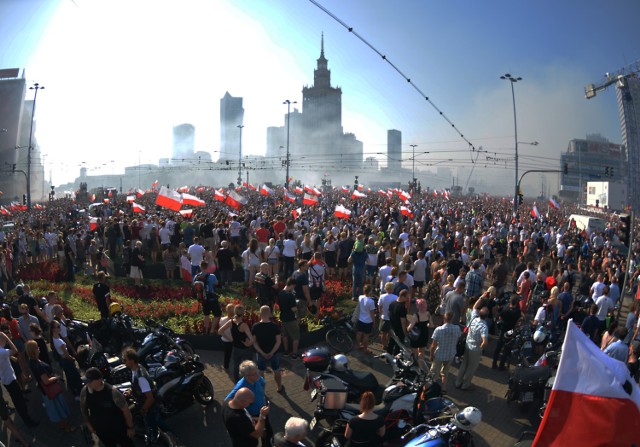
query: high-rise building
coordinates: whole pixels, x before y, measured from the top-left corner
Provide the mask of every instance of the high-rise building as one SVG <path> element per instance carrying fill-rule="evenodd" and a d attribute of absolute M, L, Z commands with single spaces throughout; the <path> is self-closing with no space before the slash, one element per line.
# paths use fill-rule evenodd
<path fill-rule="evenodd" d="M 190 162 L 194 155 L 195 137 L 195 127 L 190 124 L 186 123 L 173 127 L 173 138 L 172 161 L 173 164 L 178 164 Z"/>
<path fill-rule="evenodd" d="M 240 147 L 240 130 L 239 125 L 243 125 L 244 113 L 242 97 L 232 97 L 227 91 L 220 101 L 220 158 L 227 159 L 232 159 L 236 158 Z"/>
<path fill-rule="evenodd" d="M 387 166 L 389 170 L 395 171 L 399 171 L 401 167 L 402 163 L 402 136 L 401 131 L 393 129 L 387 130 Z"/>
<path fill-rule="evenodd" d="M 23 116 L 24 101 L 26 92 L 26 81 L 23 73 L 20 77 L 20 69 L 0 69 L 0 169 L 2 173 L 0 177 L 0 189 L 3 193 L 1 199 L 6 200 L 12 200 L 26 192 L 26 176 L 17 171 L 26 171 L 26 164 L 18 166 L 18 158 L 22 150 L 26 155 L 27 148 L 21 148 L 21 131 Z M 14 173 L 14 165 L 16 170 Z"/>

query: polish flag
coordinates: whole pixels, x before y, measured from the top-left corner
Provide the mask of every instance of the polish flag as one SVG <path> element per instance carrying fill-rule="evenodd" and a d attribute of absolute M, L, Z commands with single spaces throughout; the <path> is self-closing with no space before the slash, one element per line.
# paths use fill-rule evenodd
<path fill-rule="evenodd" d="M 380 189 L 378 192 L 378 194 L 388 197 L 388 193 Z"/>
<path fill-rule="evenodd" d="M 538 219 L 540 218 L 540 214 L 538 210 L 536 205 L 534 205 L 531 211 L 531 215 L 533 218 Z"/>
<path fill-rule="evenodd" d="M 302 208 L 299 208 L 292 210 L 292 214 L 294 219 L 296 219 L 300 216 L 302 212 Z"/>
<path fill-rule="evenodd" d="M 365 198 L 367 197 L 366 194 L 363 193 L 358 190 L 356 190 L 352 193 L 351 197 L 352 199 Z"/>
<path fill-rule="evenodd" d="M 342 185 L 341 190 L 344 193 L 348 193 L 350 190 L 351 189 L 347 186 L 343 186 Z"/>
<path fill-rule="evenodd" d="M 318 199 L 316 196 L 309 194 L 304 194 L 303 201 L 302 203 L 305 205 L 318 205 Z"/>
<path fill-rule="evenodd" d="M 191 218 L 193 214 L 193 210 L 191 209 L 186 209 L 184 210 L 180 210 L 179 213 L 182 217 L 187 218 Z"/>
<path fill-rule="evenodd" d="M 126 198 L 126 202 L 128 203 L 132 203 L 135 202 L 136 198 L 136 195 L 128 195 Z"/>
<path fill-rule="evenodd" d="M 221 192 L 217 190 L 214 191 L 214 196 L 215 200 L 222 202 L 226 201 L 225 200 L 225 195 Z"/>
<path fill-rule="evenodd" d="M 400 190 L 398 193 L 399 197 L 404 201 L 409 199 L 410 197 L 410 195 L 406 192 Z"/>
<path fill-rule="evenodd" d="M 263 196 L 268 196 L 272 195 L 274 191 L 265 184 L 263 184 L 260 190 L 260 194 L 265 195 Z"/>
<path fill-rule="evenodd" d="M 136 189 L 136 194 L 138 197 L 142 197 L 145 193 L 146 192 L 140 189 Z"/>
<path fill-rule="evenodd" d="M 341 205 L 337 205 L 334 212 L 334 216 L 338 218 L 342 218 L 346 219 L 350 218 L 351 214 L 351 210 L 348 209 Z"/>
<path fill-rule="evenodd" d="M 151 188 L 152 191 L 155 191 L 156 187 L 157 187 L 159 182 L 157 181 L 159 180 L 157 180 L 153 182 Z"/>
<path fill-rule="evenodd" d="M 182 203 L 186 205 L 197 206 L 205 206 L 205 201 L 195 196 L 186 193 L 182 193 Z"/>
<path fill-rule="evenodd" d="M 94 202 L 95 202 L 96 199 L 95 194 L 92 194 L 91 197 L 91 201 Z"/>
<path fill-rule="evenodd" d="M 545 412 L 532 447 L 559 447 L 585 445 L 594 446 L 627 446 L 638 445 L 640 438 L 640 388 L 631 377 L 626 364 L 605 354 L 570 320 L 563 345 L 561 357 L 555 380 Z"/>
<path fill-rule="evenodd" d="M 0 206 L 0 214 L 7 215 L 11 215 L 11 212 L 4 207 L 5 206 Z"/>
<path fill-rule="evenodd" d="M 296 188 L 295 186 L 294 192 L 297 194 L 303 194 L 303 189 L 298 186 Z"/>
<path fill-rule="evenodd" d="M 113 192 L 111 189 L 108 194 L 108 197 L 113 197 Z"/>
<path fill-rule="evenodd" d="M 285 190 L 284 193 L 284 200 L 291 203 L 294 203 L 296 199 L 294 195 Z"/>
<path fill-rule="evenodd" d="M 162 186 L 159 191 L 158 196 L 155 203 L 160 206 L 166 208 L 170 209 L 174 211 L 179 211 L 181 207 L 182 203 L 182 197 L 177 191 L 171 190 L 164 186 Z"/>
<path fill-rule="evenodd" d="M 552 198 L 549 198 L 549 206 L 557 210 L 561 209 L 560 208 L 560 206 L 557 201 Z"/>
<path fill-rule="evenodd" d="M 315 194 L 317 196 L 321 196 L 322 194 L 322 192 L 316 187 L 314 187 L 313 190 L 313 194 Z"/>
<path fill-rule="evenodd" d="M 247 199 L 239 194 L 235 191 L 231 190 L 224 203 L 232 207 L 237 210 L 248 203 Z"/>
<path fill-rule="evenodd" d="M 89 223 L 89 231 L 93 231 L 97 230 L 98 226 L 98 218 L 96 217 L 91 217 Z"/>
<path fill-rule="evenodd" d="M 445 190 L 444 192 L 443 190 L 443 195 L 446 200 L 449 200 L 449 194 L 450 194 L 449 192 Z"/>
<path fill-rule="evenodd" d="M 185 193 L 189 191 L 189 187 L 188 186 L 185 186 L 178 188 L 178 192 L 183 193 Z"/>
<path fill-rule="evenodd" d="M 358 191 L 362 191 L 364 190 L 364 186 L 361 184 L 359 184 L 357 188 Z"/>
<path fill-rule="evenodd" d="M 201 193 L 205 191 L 206 189 L 206 187 L 205 186 L 201 186 L 197 188 L 196 191 L 197 192 Z"/>
<path fill-rule="evenodd" d="M 413 219 L 414 215 L 409 208 L 405 207 L 406 206 L 401 206 L 400 208 L 401 214 L 409 217 Z"/>
<path fill-rule="evenodd" d="M 433 190 L 435 191 L 433 193 L 434 197 L 438 197 L 438 194 L 437 190 Z"/>
<path fill-rule="evenodd" d="M 110 202 L 110 199 L 108 198 L 104 198 L 103 201 L 106 205 L 107 204 Z"/>
<path fill-rule="evenodd" d="M 307 185 L 304 185 L 304 192 L 314 195 L 315 195 L 314 189 L 311 187 Z"/>
<path fill-rule="evenodd" d="M 258 190 L 257 189 L 254 185 L 250 184 L 249 183 L 248 188 L 254 191 Z"/>
<path fill-rule="evenodd" d="M 132 205 L 134 214 L 135 213 L 145 213 L 145 207 L 136 203 L 133 203 Z"/>

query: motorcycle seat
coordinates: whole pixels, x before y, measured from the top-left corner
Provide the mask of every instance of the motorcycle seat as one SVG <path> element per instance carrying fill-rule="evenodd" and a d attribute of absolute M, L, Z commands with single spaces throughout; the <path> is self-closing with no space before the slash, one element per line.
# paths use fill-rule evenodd
<path fill-rule="evenodd" d="M 511 378 L 513 382 L 521 384 L 545 384 L 551 375 L 549 366 L 544 366 L 524 367 L 520 367 L 516 368 Z"/>
<path fill-rule="evenodd" d="M 384 403 L 380 403 L 373 407 L 373 412 L 379 415 L 383 415 L 387 413 L 389 406 Z M 344 410 L 351 412 L 357 415 L 361 413 L 359 404 L 350 403 L 346 403 Z"/>
<path fill-rule="evenodd" d="M 359 371 L 349 371 L 345 372 L 333 372 L 333 374 L 349 384 L 361 390 L 370 390 L 375 392 L 379 385 L 378 381 L 373 374 L 369 372 Z"/>

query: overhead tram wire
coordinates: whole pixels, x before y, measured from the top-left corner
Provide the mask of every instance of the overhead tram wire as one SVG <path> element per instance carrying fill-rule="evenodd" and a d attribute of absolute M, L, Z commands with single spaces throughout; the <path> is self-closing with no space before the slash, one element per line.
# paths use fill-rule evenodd
<path fill-rule="evenodd" d="M 308 0 L 313 4 L 324 12 L 345 28 L 384 60 L 414 88 L 440 115 L 468 145 L 473 153 L 478 150 L 472 142 L 467 139 L 461 131 L 457 127 L 432 100 L 393 63 L 382 53 L 351 27 L 330 11 L 318 2 L 315 0 Z"/>

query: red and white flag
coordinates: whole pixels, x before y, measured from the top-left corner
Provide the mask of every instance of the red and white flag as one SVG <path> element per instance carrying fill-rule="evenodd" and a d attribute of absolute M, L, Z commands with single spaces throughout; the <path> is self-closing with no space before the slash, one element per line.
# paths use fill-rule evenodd
<path fill-rule="evenodd" d="M 558 210 L 560 209 L 560 206 L 557 201 L 552 198 L 549 198 L 549 205 L 550 207 L 555 209 Z"/>
<path fill-rule="evenodd" d="M 630 375 L 626 364 L 605 354 L 571 321 L 568 325 L 557 372 L 546 410 L 533 443 L 533 447 L 598 446 L 631 446 L 640 444 L 640 388 Z"/>
<path fill-rule="evenodd" d="M 186 193 L 182 193 L 182 203 L 186 205 L 197 206 L 205 206 L 205 201 L 195 196 Z"/>
<path fill-rule="evenodd" d="M 305 205 L 318 205 L 318 200 L 317 196 L 309 194 L 304 194 L 303 201 L 302 203 Z"/>
<path fill-rule="evenodd" d="M 302 188 L 298 186 L 296 186 L 294 190 L 294 191 L 296 194 L 300 194 L 300 196 L 304 192 Z"/>
<path fill-rule="evenodd" d="M 133 212 L 136 213 L 145 213 L 145 207 L 136 203 L 134 203 L 132 204 Z"/>
<path fill-rule="evenodd" d="M 182 205 L 182 199 L 181 195 L 177 192 L 169 189 L 162 185 L 159 192 L 155 203 L 160 206 L 166 208 L 170 209 L 174 211 L 179 211 Z"/>
<path fill-rule="evenodd" d="M 205 191 L 206 189 L 206 187 L 205 186 L 201 186 L 197 188 L 196 191 L 197 192 L 201 193 Z"/>
<path fill-rule="evenodd" d="M 11 212 L 4 207 L 5 206 L 0 206 L 0 214 L 7 215 L 11 215 Z"/>
<path fill-rule="evenodd" d="M 413 219 L 414 215 L 411 210 L 407 207 L 405 206 L 401 206 L 400 208 L 401 214 L 409 217 Z"/>
<path fill-rule="evenodd" d="M 350 190 L 351 189 L 347 186 L 343 186 L 342 185 L 341 190 L 344 193 L 348 193 Z"/>
<path fill-rule="evenodd" d="M 110 199 L 108 198 L 104 198 L 103 201 L 106 205 L 107 204 L 110 202 Z"/>
<path fill-rule="evenodd" d="M 109 190 L 108 194 L 108 198 L 109 196 L 110 198 L 113 197 L 113 191 L 111 190 Z"/>
<path fill-rule="evenodd" d="M 98 228 L 99 222 L 97 217 L 91 217 L 89 223 L 89 231 L 94 231 Z"/>
<path fill-rule="evenodd" d="M 247 199 L 239 194 L 235 191 L 231 190 L 224 203 L 230 206 L 237 210 L 248 203 Z"/>
<path fill-rule="evenodd" d="M 189 191 L 189 187 L 188 186 L 185 186 L 178 188 L 178 192 L 183 193 L 185 193 Z"/>
<path fill-rule="evenodd" d="M 410 194 L 406 192 L 402 191 L 398 191 L 398 194 L 400 198 L 404 201 L 409 199 L 410 198 Z"/>
<path fill-rule="evenodd" d="M 296 199 L 294 195 L 285 190 L 284 193 L 284 200 L 291 203 L 294 203 Z"/>
<path fill-rule="evenodd" d="M 354 190 L 351 196 L 352 199 L 366 198 L 368 196 L 358 190 Z"/>
<path fill-rule="evenodd" d="M 184 210 L 180 210 L 179 213 L 182 217 L 187 218 L 191 218 L 193 214 L 193 210 L 191 209 L 186 209 Z"/>
<path fill-rule="evenodd" d="M 444 189 L 443 194 L 444 198 L 447 200 L 449 200 L 449 195 L 450 195 L 449 191 L 445 190 Z"/>
<path fill-rule="evenodd" d="M 135 202 L 136 198 L 136 195 L 128 195 L 126 198 L 126 202 L 128 203 L 132 203 Z"/>
<path fill-rule="evenodd" d="M 308 185 L 304 185 L 304 192 L 314 195 L 315 195 L 314 189 L 312 187 Z"/>
<path fill-rule="evenodd" d="M 222 202 L 226 201 L 225 200 L 225 196 L 221 191 L 215 190 L 214 191 L 214 196 L 215 200 Z"/>
<path fill-rule="evenodd" d="M 351 210 L 348 209 L 341 205 L 337 205 L 334 212 L 334 216 L 338 218 L 342 218 L 346 219 L 350 218 L 351 214 Z"/>
<path fill-rule="evenodd" d="M 299 208 L 292 210 L 292 214 L 294 219 L 296 219 L 300 216 L 302 212 L 302 208 Z"/>
<path fill-rule="evenodd" d="M 256 191 L 257 189 L 254 185 L 250 184 L 249 183 L 248 188 L 251 190 Z"/>
<path fill-rule="evenodd" d="M 314 187 L 313 190 L 313 194 L 317 196 L 321 196 L 322 194 L 322 192 L 316 187 Z"/>
<path fill-rule="evenodd" d="M 540 214 L 538 210 L 536 205 L 534 203 L 534 205 L 531 211 L 531 216 L 534 218 L 538 219 L 540 218 Z"/>
<path fill-rule="evenodd" d="M 268 196 L 272 195 L 274 191 L 265 184 L 263 184 L 260 190 L 260 194 L 265 195 L 263 196 Z"/>
<path fill-rule="evenodd" d="M 152 191 L 155 191 L 156 187 L 157 187 L 159 182 L 157 181 L 159 180 L 157 180 L 153 182 L 151 188 Z"/>
<path fill-rule="evenodd" d="M 136 193 L 137 197 L 142 197 L 145 193 L 146 192 L 141 189 L 136 189 Z"/>

